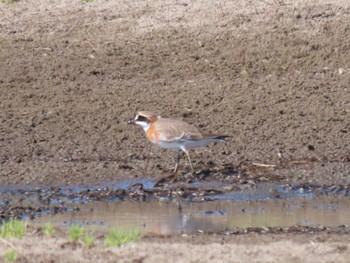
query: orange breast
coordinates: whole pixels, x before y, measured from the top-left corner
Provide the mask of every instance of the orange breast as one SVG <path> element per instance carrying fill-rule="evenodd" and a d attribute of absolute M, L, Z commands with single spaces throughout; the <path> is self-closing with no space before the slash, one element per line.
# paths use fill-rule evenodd
<path fill-rule="evenodd" d="M 152 143 L 157 144 L 159 140 L 159 133 L 156 131 L 154 123 L 152 123 L 148 129 L 146 133 L 147 138 L 152 142 Z"/>

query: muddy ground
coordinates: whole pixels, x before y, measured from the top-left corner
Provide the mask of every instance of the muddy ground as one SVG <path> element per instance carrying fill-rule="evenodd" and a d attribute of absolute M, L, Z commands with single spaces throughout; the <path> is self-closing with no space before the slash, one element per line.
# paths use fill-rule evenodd
<path fill-rule="evenodd" d="M 41 1 L 19 1 L 12 4 L 0 4 L 0 184 L 10 186 L 27 184 L 33 186 L 92 185 L 128 177 L 148 177 L 158 178 L 170 175 L 174 162 L 173 152 L 157 148 L 146 140 L 141 128 L 126 125 L 138 110 L 152 110 L 166 117 L 180 118 L 197 126 L 204 131 L 231 135 L 229 142 L 193 151 L 191 155 L 199 180 L 224 180 L 235 184 L 263 182 L 347 187 L 350 183 L 350 7 L 347 0 L 254 1 L 101 1 Z M 336 244 L 326 239 L 327 252 L 320 250 L 321 256 L 333 251 L 337 256 L 348 252 L 347 237 L 335 235 Z M 265 246 L 264 235 L 253 236 L 260 247 L 243 246 L 252 260 L 269 250 L 276 252 L 274 246 Z M 315 243 L 303 237 L 286 243 L 296 243 L 307 256 Z M 267 237 L 284 243 L 290 236 Z M 186 174 L 189 166 L 182 160 L 181 173 Z M 245 257 L 238 257 L 236 261 L 246 261 Z M 212 246 L 210 239 L 206 245 Z M 203 259 L 189 258 L 194 261 Z"/>

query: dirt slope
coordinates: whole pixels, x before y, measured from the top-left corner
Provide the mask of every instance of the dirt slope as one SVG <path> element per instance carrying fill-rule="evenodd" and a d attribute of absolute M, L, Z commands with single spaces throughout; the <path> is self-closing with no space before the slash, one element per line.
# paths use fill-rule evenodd
<path fill-rule="evenodd" d="M 286 169 L 263 171 L 268 175 L 275 172 L 286 180 L 327 184 L 349 184 L 350 114 L 350 27 L 350 9 L 347 1 L 317 1 L 243 1 L 237 2 L 189 1 L 144 1 L 140 2 L 96 1 L 86 4 L 81 1 L 20 1 L 11 5 L 1 4 L 0 39 L 0 184 L 34 183 L 41 184 L 91 183 L 117 179 L 124 176 L 158 176 L 170 173 L 173 165 L 173 153 L 153 146 L 146 140 L 140 127 L 128 127 L 127 122 L 138 109 L 153 110 L 166 117 L 181 118 L 208 132 L 217 132 L 232 135 L 230 142 L 195 151 L 192 156 L 196 169 L 220 169 L 224 166 L 231 166 L 236 171 L 228 175 L 236 176 L 241 162 L 275 164 L 281 161 L 300 160 L 312 160 L 312 165 L 290 166 Z"/>

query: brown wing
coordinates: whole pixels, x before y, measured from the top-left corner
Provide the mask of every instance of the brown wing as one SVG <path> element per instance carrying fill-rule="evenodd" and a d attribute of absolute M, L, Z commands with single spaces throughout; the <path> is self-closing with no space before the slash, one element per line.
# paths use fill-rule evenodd
<path fill-rule="evenodd" d="M 201 133 L 198 131 L 196 127 L 180 120 L 174 120 L 170 119 L 162 118 L 155 123 L 155 128 L 159 133 L 159 139 L 163 141 L 171 141 L 185 139 L 191 139 L 195 140 L 203 138 L 202 137 Z"/>

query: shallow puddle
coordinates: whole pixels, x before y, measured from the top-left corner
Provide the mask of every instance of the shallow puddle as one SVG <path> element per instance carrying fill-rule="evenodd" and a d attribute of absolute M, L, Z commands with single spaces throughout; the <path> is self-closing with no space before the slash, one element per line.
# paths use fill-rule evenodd
<path fill-rule="evenodd" d="M 96 202 L 83 205 L 79 212 L 67 212 L 62 214 L 42 216 L 34 220 L 35 224 L 42 225 L 49 221 L 57 225 L 66 226 L 76 223 L 94 227 L 100 226 L 138 229 L 150 233 L 164 234 L 206 232 L 220 232 L 238 227 L 242 228 L 251 227 L 288 227 L 296 225 L 313 226 L 321 225 L 330 227 L 350 224 L 350 203 L 348 199 L 342 198 L 336 199 L 327 197 L 313 200 L 302 198 L 283 200 L 247 201 L 219 200 L 198 203 L 194 202 L 169 202 L 156 201 L 140 202 L 128 201 Z"/>
<path fill-rule="evenodd" d="M 247 190 L 236 190 L 224 191 L 228 186 L 224 184 L 214 182 L 208 183 L 195 182 L 187 185 L 175 184 L 159 188 L 155 187 L 151 180 L 140 180 L 110 183 L 99 187 L 80 187 L 68 186 L 59 188 L 37 189 L 29 189 L 4 188 L 0 190 L 2 213 L 3 218 L 8 213 L 16 213 L 17 217 L 31 220 L 31 224 L 42 226 L 49 221 L 58 226 L 69 226 L 73 224 L 80 224 L 90 228 L 108 228 L 113 227 L 127 229 L 139 229 L 143 232 L 161 234 L 168 234 L 206 232 L 220 232 L 233 229 L 257 227 L 261 228 L 274 227 L 307 226 L 315 227 L 319 226 L 334 227 L 344 225 L 350 225 L 350 201 L 347 190 L 341 190 L 336 193 L 329 194 L 333 188 L 322 188 L 322 192 L 311 188 L 299 187 L 291 187 L 269 184 L 258 184 Z"/>

